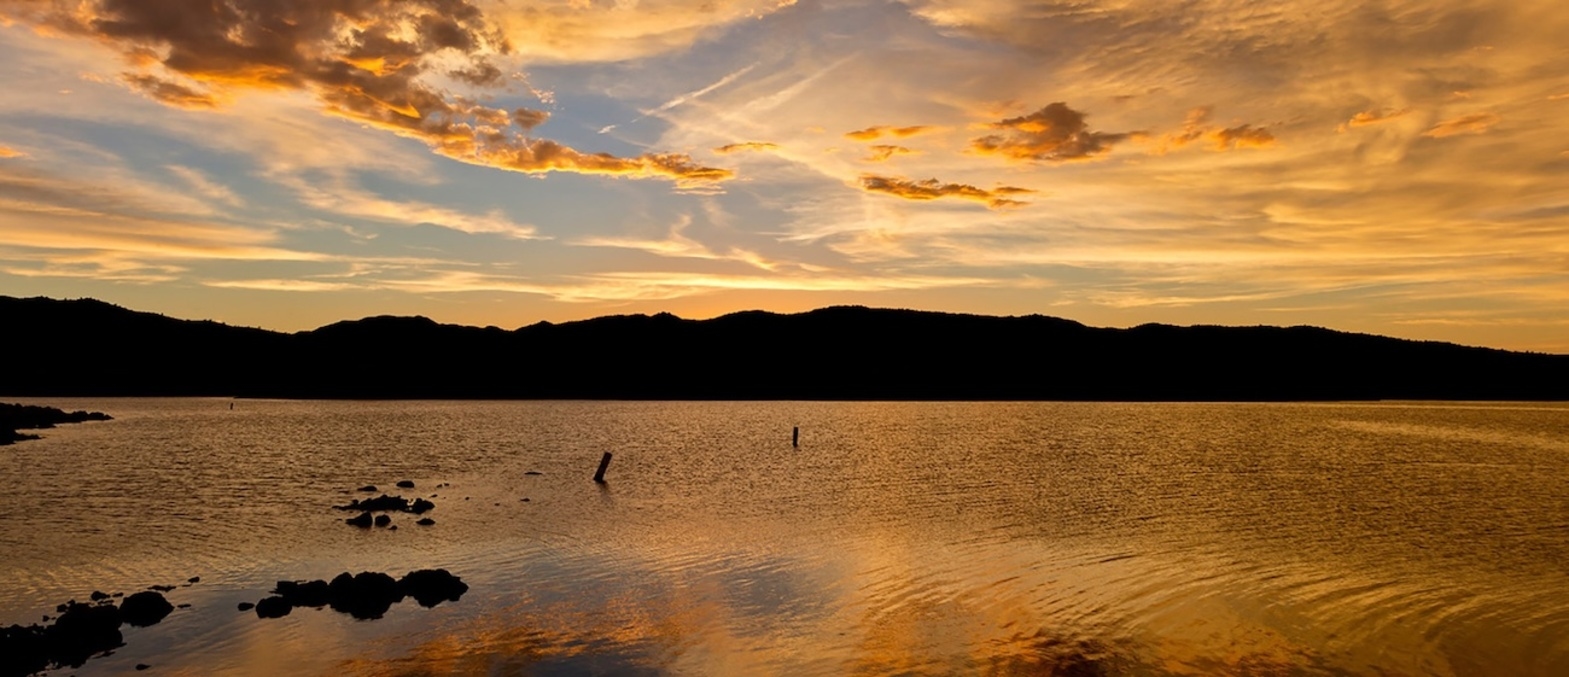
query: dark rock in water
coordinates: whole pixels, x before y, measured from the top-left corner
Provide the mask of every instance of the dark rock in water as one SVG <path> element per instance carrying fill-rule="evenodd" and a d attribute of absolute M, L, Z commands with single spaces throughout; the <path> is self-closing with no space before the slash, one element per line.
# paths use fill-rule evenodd
<path fill-rule="evenodd" d="M 312 581 L 278 581 L 272 593 L 280 596 L 293 606 L 319 608 L 328 605 L 333 597 L 328 583 L 320 579 Z"/>
<path fill-rule="evenodd" d="M 160 592 L 167 592 L 175 590 L 177 586 L 169 585 L 153 585 L 148 587 L 148 591 L 149 590 Z"/>
<path fill-rule="evenodd" d="M 173 611 L 174 607 L 158 592 L 145 591 L 133 594 L 123 599 L 118 611 L 126 623 L 136 627 L 143 627 L 156 624 Z"/>
<path fill-rule="evenodd" d="M 369 512 L 362 512 L 361 514 L 355 517 L 343 520 L 348 524 L 359 527 L 366 528 L 370 527 L 373 522 L 373 518 Z"/>
<path fill-rule="evenodd" d="M 237 605 L 238 611 L 244 612 L 253 609 L 256 605 L 250 602 L 242 602 Z"/>
<path fill-rule="evenodd" d="M 381 527 L 389 526 L 392 520 L 390 516 L 385 514 L 376 516 L 374 522 L 376 526 Z"/>
<path fill-rule="evenodd" d="M 149 669 L 151 666 L 147 664 L 141 664 L 139 663 L 133 668 L 138 671 L 143 671 Z"/>
<path fill-rule="evenodd" d="M 444 569 L 420 570 L 411 572 L 397 583 L 403 594 L 412 597 L 423 607 L 433 607 L 443 601 L 458 601 L 470 588 L 458 578 Z"/>
<path fill-rule="evenodd" d="M 280 618 L 289 615 L 292 610 L 292 605 L 283 598 L 275 596 L 265 598 L 256 603 L 254 608 L 259 618 Z"/>
<path fill-rule="evenodd" d="M 23 645 L 21 655 L 43 656 L 46 662 L 58 666 L 81 667 L 91 656 L 108 651 L 123 645 L 123 637 L 119 629 L 122 619 L 119 609 L 112 606 L 97 606 L 73 603 L 50 627 L 22 629 L 24 635 L 32 635 L 35 640 L 42 640 L 42 646 L 29 650 Z M 0 655 L 12 655 L 11 651 L 0 651 Z"/>
<path fill-rule="evenodd" d="M 384 494 L 374 498 L 362 500 L 353 500 L 350 504 L 334 507 L 340 510 L 356 510 L 370 512 L 408 512 L 419 514 L 433 509 L 435 504 L 425 499 L 415 498 L 412 503 L 400 496 L 391 496 Z"/>
<path fill-rule="evenodd" d="M 191 608 L 192 605 L 188 603 L 184 603 L 176 605 L 176 608 L 182 609 Z"/>
<path fill-rule="evenodd" d="M 543 473 L 536 471 L 528 471 L 524 473 L 525 475 L 534 476 L 542 475 Z"/>
<path fill-rule="evenodd" d="M 358 491 L 363 492 L 377 492 L 378 488 L 374 485 L 367 485 L 359 488 Z"/>
<path fill-rule="evenodd" d="M 124 597 L 124 593 L 120 592 L 114 592 L 116 593 L 112 593 L 111 597 L 118 598 Z"/>
<path fill-rule="evenodd" d="M 520 499 L 520 502 L 530 502 L 530 498 L 525 497 Z"/>
<path fill-rule="evenodd" d="M 392 525 L 388 527 L 389 532 L 390 531 L 394 531 L 398 530 L 398 526 L 396 525 Z"/>
<path fill-rule="evenodd" d="M 103 600 L 110 599 L 110 595 L 109 594 L 94 590 L 90 595 L 90 599 L 93 601 L 99 601 Z"/>
<path fill-rule="evenodd" d="M 362 572 L 353 576 L 346 572 L 334 578 L 330 585 L 332 599 L 331 606 L 334 610 L 349 614 L 358 619 L 377 619 L 383 616 L 392 604 L 402 600 L 403 596 L 395 579 L 385 573 L 375 572 Z"/>
<path fill-rule="evenodd" d="M 187 583 L 191 584 L 195 584 L 200 582 L 201 578 L 198 576 L 188 578 Z"/>
<path fill-rule="evenodd" d="M 408 480 L 397 481 L 396 486 L 400 488 L 414 488 L 416 484 L 412 481 Z"/>
<path fill-rule="evenodd" d="M 432 518 L 422 518 L 416 522 L 417 525 L 424 526 L 430 526 L 436 523 Z"/>
<path fill-rule="evenodd" d="M 57 605 L 55 609 L 57 613 L 63 613 L 69 608 L 70 604 L 75 604 L 73 599 L 71 603 L 61 604 Z"/>

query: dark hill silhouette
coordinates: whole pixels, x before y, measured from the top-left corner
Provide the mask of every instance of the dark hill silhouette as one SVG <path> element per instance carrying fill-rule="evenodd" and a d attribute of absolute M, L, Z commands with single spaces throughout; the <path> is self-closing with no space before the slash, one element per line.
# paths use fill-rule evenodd
<path fill-rule="evenodd" d="M 213 395 L 324 398 L 888 399 L 1232 400 L 1435 399 L 1569 399 L 1569 356 L 1524 353 L 1340 332 L 1314 327 L 1243 327 L 1144 325 L 1128 329 L 1097 328 L 1046 316 L 1001 317 L 837 306 L 789 316 L 753 310 L 700 321 L 662 314 L 610 316 L 557 324 L 542 322 L 511 330 L 440 324 L 423 317 L 372 317 L 290 334 L 136 312 L 94 300 L 0 297 L 6 367 L 0 375 L 0 395 Z"/>

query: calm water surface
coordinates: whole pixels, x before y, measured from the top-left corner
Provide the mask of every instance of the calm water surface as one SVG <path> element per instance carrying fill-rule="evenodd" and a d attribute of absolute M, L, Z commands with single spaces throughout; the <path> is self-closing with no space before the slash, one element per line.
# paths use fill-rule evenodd
<path fill-rule="evenodd" d="M 120 675 L 145 662 L 160 675 L 514 675 L 591 674 L 798 675 L 968 674 L 1163 675 L 1569 675 L 1569 404 L 657 403 L 617 402 L 293 402 L 204 399 L 0 399 L 110 412 L 117 420 L 44 430 L 45 439 L 0 449 L 0 624 L 35 622 L 66 599 L 202 578 L 167 594 L 181 608 L 156 627 L 126 630 L 126 647 L 64 675 Z M 236 602 L 258 600 L 279 579 L 329 578 L 344 570 L 406 571 L 445 566 L 472 586 L 463 600 L 426 610 L 406 601 L 375 622 L 306 608 L 274 621 L 235 611 Z M 399 530 L 351 528 L 334 509 L 367 482 L 407 496 L 436 494 L 435 527 L 398 515 Z M 606 486 L 589 480 L 601 453 L 615 452 Z M 802 427 L 800 449 L 790 447 L 791 427 Z"/>

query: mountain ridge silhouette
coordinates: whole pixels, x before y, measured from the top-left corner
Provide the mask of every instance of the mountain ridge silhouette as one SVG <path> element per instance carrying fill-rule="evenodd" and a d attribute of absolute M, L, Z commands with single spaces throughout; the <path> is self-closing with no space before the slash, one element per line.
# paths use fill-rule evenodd
<path fill-rule="evenodd" d="M 1569 357 L 1298 327 L 1145 324 L 1125 329 L 1091 327 L 1075 321 L 1042 315 L 1000 316 L 843 306 L 790 314 L 753 310 L 702 320 L 683 319 L 668 313 L 605 316 L 563 323 L 538 322 L 513 329 L 443 324 L 421 316 L 375 316 L 289 333 L 139 312 L 93 299 L 0 298 L 0 326 L 7 326 L 0 394 L 44 396 L 211 396 L 378 399 L 644 399 L 1257 401 L 1412 399 L 1469 400 L 1569 400 Z"/>

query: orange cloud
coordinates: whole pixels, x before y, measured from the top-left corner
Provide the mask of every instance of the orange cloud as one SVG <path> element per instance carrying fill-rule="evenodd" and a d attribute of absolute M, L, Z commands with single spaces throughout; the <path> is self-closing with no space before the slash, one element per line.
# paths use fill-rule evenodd
<path fill-rule="evenodd" d="M 1153 153 L 1162 154 L 1200 139 L 1207 139 L 1213 144 L 1212 149 L 1218 151 L 1237 148 L 1260 148 L 1272 145 L 1276 138 L 1266 128 L 1245 124 L 1227 128 L 1210 125 L 1210 120 L 1213 110 L 1209 105 L 1190 110 L 1187 115 L 1181 132 L 1163 135 Z"/>
<path fill-rule="evenodd" d="M 630 158 L 583 152 L 527 135 L 549 115 L 528 109 L 505 112 L 441 91 L 425 81 L 428 75 L 444 75 L 478 86 L 495 85 L 503 74 L 489 59 L 513 50 L 506 37 L 471 0 L 238 0 L 222 2 L 134 2 L 130 0 L 0 0 L 0 20 L 25 22 L 57 34 L 96 40 L 117 49 L 137 71 L 123 77 L 132 87 L 165 104 L 189 108 L 212 108 L 238 90 L 275 89 L 304 90 L 314 94 L 325 112 L 425 142 L 437 153 L 463 162 L 533 173 L 558 171 L 668 179 L 682 183 L 719 181 L 733 176 L 728 170 L 698 166 L 686 155 L 654 153 Z"/>
<path fill-rule="evenodd" d="M 1270 146 L 1275 142 L 1275 136 L 1265 128 L 1258 127 L 1248 124 L 1244 124 L 1239 126 L 1214 130 L 1206 136 L 1213 141 L 1215 150 L 1224 150 L 1228 148 L 1258 148 Z"/>
<path fill-rule="evenodd" d="M 1345 132 L 1347 129 L 1377 124 L 1401 117 L 1408 113 L 1410 109 L 1400 109 L 1380 108 L 1382 109 L 1364 111 L 1357 113 L 1339 127 L 1338 131 Z"/>
<path fill-rule="evenodd" d="M 869 149 L 870 153 L 864 160 L 870 162 L 881 162 L 886 161 L 897 155 L 914 154 L 918 152 L 905 147 L 894 145 L 879 145 L 871 145 Z"/>
<path fill-rule="evenodd" d="M 1469 114 L 1437 123 L 1421 135 L 1433 138 L 1442 138 L 1464 134 L 1483 134 L 1502 119 L 1493 113 L 1482 112 Z"/>
<path fill-rule="evenodd" d="M 26 154 L 6 146 L 0 145 L 0 159 L 6 159 L 24 157 Z"/>
<path fill-rule="evenodd" d="M 866 141 L 875 140 L 885 135 L 904 138 L 933 131 L 937 128 L 926 125 L 915 125 L 902 127 L 884 126 L 875 126 L 846 133 L 845 137 L 855 140 Z"/>
<path fill-rule="evenodd" d="M 1030 115 L 1006 119 L 989 125 L 1004 132 L 972 140 L 970 148 L 977 153 L 998 155 L 1015 160 L 1061 162 L 1092 159 L 1110 152 L 1113 145 L 1142 134 L 1138 132 L 1118 133 L 1103 133 L 1089 130 L 1083 113 L 1072 109 L 1062 102 L 1055 102 Z"/>
<path fill-rule="evenodd" d="M 1021 206 L 1028 203 L 1006 197 L 1036 192 L 1034 190 L 1011 186 L 1000 186 L 989 191 L 969 184 L 943 183 L 934 178 L 921 181 L 916 181 L 900 178 L 865 174 L 860 177 L 860 185 L 866 191 L 886 194 L 917 201 L 926 201 L 949 197 L 970 200 L 982 203 L 993 209 Z"/>
<path fill-rule="evenodd" d="M 724 145 L 714 149 L 714 151 L 722 154 L 726 154 L 738 152 L 745 152 L 773 150 L 778 148 L 777 144 L 766 142 L 745 142 Z"/>
<path fill-rule="evenodd" d="M 210 94 L 198 91 L 192 88 L 151 75 L 145 74 L 125 73 L 121 78 L 132 88 L 159 102 L 176 107 L 192 109 L 206 109 L 215 108 L 220 105 L 220 101 Z"/>

